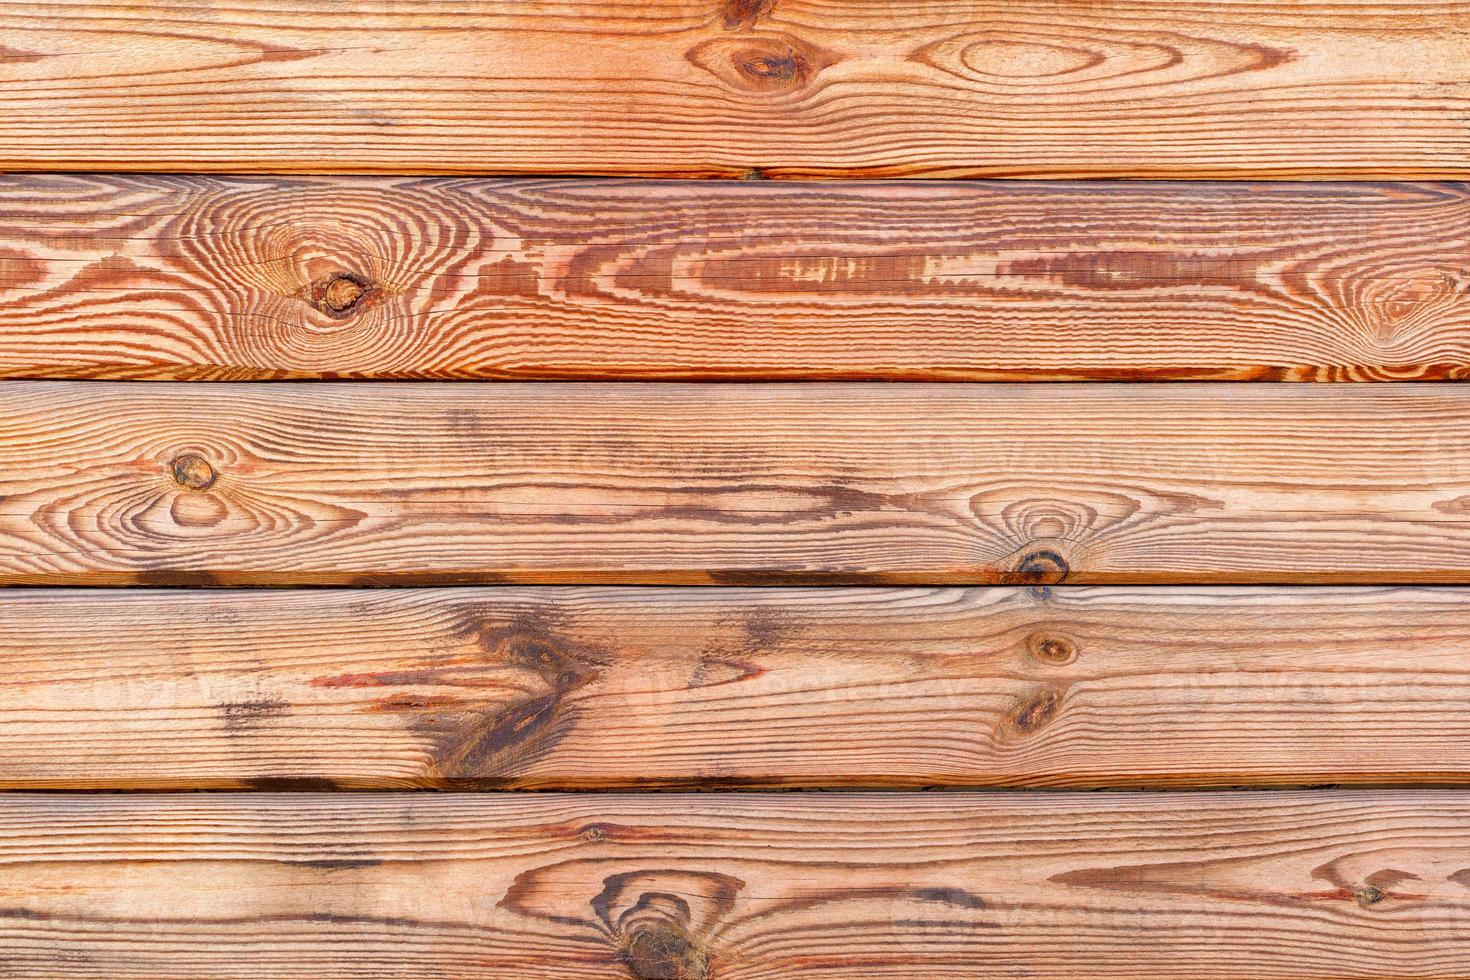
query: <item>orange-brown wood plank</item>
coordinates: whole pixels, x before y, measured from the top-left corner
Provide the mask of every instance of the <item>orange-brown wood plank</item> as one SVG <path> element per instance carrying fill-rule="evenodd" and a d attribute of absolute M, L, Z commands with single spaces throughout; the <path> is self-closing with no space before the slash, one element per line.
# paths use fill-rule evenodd
<path fill-rule="evenodd" d="M 1034 976 L 1090 978 L 1462 978 L 1470 974 L 1470 810 L 1459 793 L 1427 791 L 1220 794 L 895 794 L 656 795 L 218 794 L 0 797 L 0 936 L 5 977 L 39 980 L 369 978 L 573 978 L 714 980 Z"/>
<path fill-rule="evenodd" d="M 0 165 L 10 169 L 545 173 L 699 176 L 769 175 L 1336 176 L 1429 177 L 1470 173 L 1465 119 L 1470 109 L 1470 8 L 1457 0 L 1211 0 L 1124 0 L 1103 4 L 1074 0 L 908 0 L 900 5 L 859 0 L 561 0 L 551 3 L 344 0 L 326 5 L 298 0 L 148 0 L 132 3 L 5 0 L 0 9 Z"/>
<path fill-rule="evenodd" d="M 848 378 L 1008 380 L 1105 378 L 1338 380 L 1461 377 L 1470 365 L 1470 191 L 1463 184 L 886 182 L 814 183 L 14 175 L 0 179 L 0 377 L 251 379 L 313 377 L 585 379 Z"/>
<path fill-rule="evenodd" d="M 998 785 L 1096 787 L 1263 784 L 1470 784 L 1470 590 L 1436 588 L 1148 588 L 1058 586 L 966 589 L 737 589 L 539 588 L 284 591 L 4 590 L 0 595 L 0 785 L 10 789 L 378 788 L 563 788 Z"/>
<path fill-rule="evenodd" d="M 1167 385 L 577 384 L 329 383 L 233 385 L 13 381 L 0 386 L 0 584 L 428 584 L 432 583 L 799 584 L 1378 582 L 1470 583 L 1470 391 L 1457 385 Z"/>

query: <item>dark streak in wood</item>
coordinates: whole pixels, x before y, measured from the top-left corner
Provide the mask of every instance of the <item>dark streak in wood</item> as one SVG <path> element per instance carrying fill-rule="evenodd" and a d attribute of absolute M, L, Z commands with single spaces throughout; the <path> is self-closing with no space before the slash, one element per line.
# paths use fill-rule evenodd
<path fill-rule="evenodd" d="M 291 712 L 289 703 L 277 697 L 262 697 L 249 700 L 224 702 L 218 706 L 226 730 L 236 733 L 242 733 L 250 730 L 265 721 L 289 716 Z"/>

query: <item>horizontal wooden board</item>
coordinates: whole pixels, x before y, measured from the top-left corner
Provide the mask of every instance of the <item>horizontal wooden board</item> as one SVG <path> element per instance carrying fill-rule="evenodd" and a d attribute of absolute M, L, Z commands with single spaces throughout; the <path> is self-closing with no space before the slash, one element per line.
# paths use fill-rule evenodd
<path fill-rule="evenodd" d="M 1459 794 L 1430 791 L 1225 794 L 527 795 L 516 796 L 364 795 L 0 796 L 0 946 L 7 978 L 390 978 L 807 978 L 811 977 L 1352 978 L 1463 977 L 1470 973 L 1470 811 Z"/>
<path fill-rule="evenodd" d="M 1274 0 L 1221 2 L 1041 0 L 908 0 L 902 6 L 853 0 L 588 0 L 503 4 L 434 0 L 346 0 L 326 5 L 296 0 L 147 0 L 128 4 L 5 0 L 0 13 L 0 169 L 204 171 L 208 170 L 801 176 L 1446 176 L 1470 173 L 1465 117 L 1470 108 L 1470 8 L 1449 0 Z"/>
<path fill-rule="evenodd" d="M 811 183 L 18 175 L 0 178 L 0 377 L 251 379 L 294 377 L 625 379 L 871 378 L 921 380 L 1144 379 L 1437 379 L 1470 374 L 1470 189 L 1460 184 L 887 182 Z"/>
<path fill-rule="evenodd" d="M 1434 588 L 1139 588 L 1062 586 L 1051 589 L 739 589 L 533 588 L 259 592 L 0 590 L 0 788 L 531 788 L 1002 785 L 1097 787 L 1259 784 L 1470 784 L 1470 590 Z"/>
<path fill-rule="evenodd" d="M 0 386 L 0 584 L 1044 584 L 1292 582 L 1470 583 L 1470 391 L 1453 384 L 1358 386 L 1207 385 L 529 384 L 331 383 L 236 385 L 14 381 Z"/>

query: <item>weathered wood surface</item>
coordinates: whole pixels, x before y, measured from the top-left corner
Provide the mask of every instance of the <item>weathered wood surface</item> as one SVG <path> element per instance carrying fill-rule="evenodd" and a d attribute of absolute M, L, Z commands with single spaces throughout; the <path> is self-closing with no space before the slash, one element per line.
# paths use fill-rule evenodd
<path fill-rule="evenodd" d="M 17 175 L 0 178 L 0 377 L 252 379 L 335 376 L 402 378 L 864 378 L 1005 380 L 1114 378 L 1339 380 L 1461 377 L 1470 365 L 1470 191 L 1462 184 L 1082 183 L 783 183 Z"/>
<path fill-rule="evenodd" d="M 1417 588 L 1138 588 L 1061 586 L 1051 589 L 676 589 L 552 588 L 264 592 L 11 590 L 0 593 L 0 788 L 634 788 L 648 786 L 1117 786 L 1361 783 L 1470 784 L 1470 590 Z"/>
<path fill-rule="evenodd" d="M 842 584 L 1049 584 L 1271 582 L 1470 583 L 1470 393 L 1455 384 L 1335 386 L 1209 385 L 518 384 L 342 383 L 231 385 L 14 381 L 0 387 L 0 584 Z"/>
<path fill-rule="evenodd" d="M 1463 977 L 1470 974 L 1470 811 L 1459 794 L 1429 791 L 1219 794 L 533 795 L 522 796 L 360 795 L 0 796 L 0 970 L 12 978 L 380 978 L 806 978 L 810 977 L 1347 978 Z"/>
<path fill-rule="evenodd" d="M 901 6 L 852 0 L 665 0 L 632 4 L 582 0 L 545 4 L 348 0 L 327 5 L 296 0 L 163 0 L 104 5 L 32 0 L 4 0 L 0 13 L 0 169 L 584 173 L 681 176 L 799 175 L 1307 176 L 1434 177 L 1470 173 L 1465 117 L 1470 107 L 1470 7 L 1445 0 L 1266 0 L 1262 2 L 909 0 Z"/>

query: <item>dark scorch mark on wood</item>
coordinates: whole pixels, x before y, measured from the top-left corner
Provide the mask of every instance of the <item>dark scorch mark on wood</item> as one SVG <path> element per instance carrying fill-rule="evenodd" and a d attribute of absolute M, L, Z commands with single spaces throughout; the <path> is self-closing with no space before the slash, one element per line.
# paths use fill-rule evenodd
<path fill-rule="evenodd" d="M 369 711 L 409 716 L 408 725 L 432 739 L 432 749 L 425 775 L 437 785 L 483 787 L 487 781 L 509 780 L 546 755 L 574 726 L 578 712 L 571 695 L 594 681 L 610 660 L 602 649 L 561 635 L 546 615 L 524 614 L 503 627 L 470 616 L 461 632 L 475 644 L 472 656 L 446 658 L 406 670 L 344 674 L 315 678 L 314 687 L 434 687 L 455 689 L 453 694 L 401 691 L 372 701 Z M 483 691 L 504 691 L 506 673 L 525 678 L 517 696 L 486 705 Z"/>
<path fill-rule="evenodd" d="M 487 713 L 443 742 L 432 767 L 434 774 L 450 780 L 512 775 L 538 760 L 564 736 L 576 722 L 576 707 L 569 702 L 569 695 L 593 681 L 605 660 L 589 648 L 569 642 L 533 627 L 515 626 L 502 630 L 491 630 L 481 638 L 488 656 L 501 657 L 536 674 L 542 689 L 504 710 Z"/>
<path fill-rule="evenodd" d="M 226 730 L 232 733 L 237 733 L 247 731 L 270 719 L 284 717 L 290 714 L 290 705 L 285 701 L 278 698 L 261 697 L 248 700 L 224 702 L 217 706 Z"/>

